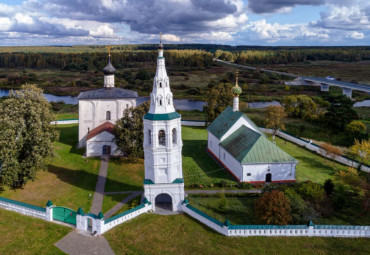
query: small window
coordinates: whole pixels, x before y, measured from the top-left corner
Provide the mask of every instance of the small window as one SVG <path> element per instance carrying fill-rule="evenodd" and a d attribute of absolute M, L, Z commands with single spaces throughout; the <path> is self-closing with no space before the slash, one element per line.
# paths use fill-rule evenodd
<path fill-rule="evenodd" d="M 90 128 L 88 128 L 88 134 L 90 132 Z"/>
<path fill-rule="evenodd" d="M 160 88 L 162 88 L 162 83 L 160 81 L 159 86 L 160 84 Z"/>
<path fill-rule="evenodd" d="M 126 109 L 130 108 L 129 107 L 129 104 L 126 104 Z"/>
<path fill-rule="evenodd" d="M 106 120 L 111 120 L 111 113 L 112 112 L 108 111 L 106 113 Z"/>
<path fill-rule="evenodd" d="M 168 99 L 168 105 L 172 104 L 171 103 L 171 101 L 169 97 Z"/>
<path fill-rule="evenodd" d="M 151 130 L 148 130 L 148 144 L 151 145 L 152 143 L 152 137 Z"/>
<path fill-rule="evenodd" d="M 173 128 L 172 132 L 172 136 L 173 144 L 177 144 L 177 132 L 176 128 Z"/>
<path fill-rule="evenodd" d="M 223 154 L 223 158 L 225 161 L 226 156 L 225 151 Z"/>
<path fill-rule="evenodd" d="M 160 106 L 162 106 L 162 100 L 161 99 L 159 100 Z"/>
<path fill-rule="evenodd" d="M 159 145 L 165 146 L 166 145 L 166 141 L 165 132 L 164 130 L 160 130 L 158 134 L 158 137 Z"/>
<path fill-rule="evenodd" d="M 251 173 L 247 173 L 247 176 L 251 176 Z"/>

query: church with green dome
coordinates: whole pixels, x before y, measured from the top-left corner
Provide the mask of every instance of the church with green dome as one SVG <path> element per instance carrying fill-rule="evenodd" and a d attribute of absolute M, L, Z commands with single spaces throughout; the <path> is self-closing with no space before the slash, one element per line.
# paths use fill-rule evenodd
<path fill-rule="evenodd" d="M 267 138 L 266 136 L 246 115 L 239 111 L 239 96 L 242 91 L 238 84 L 238 77 L 236 77 L 236 83 L 231 92 L 234 94 L 233 107 L 228 107 L 208 126 L 208 144 L 207 149 L 210 154 L 224 167 L 240 182 L 258 183 L 273 182 L 294 182 L 296 179 L 295 174 L 298 161 L 285 152 Z"/>

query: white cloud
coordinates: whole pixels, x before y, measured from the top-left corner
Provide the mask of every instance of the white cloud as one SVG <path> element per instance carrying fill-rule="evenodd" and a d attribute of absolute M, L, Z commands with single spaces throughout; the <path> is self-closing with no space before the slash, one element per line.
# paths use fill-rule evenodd
<path fill-rule="evenodd" d="M 348 32 L 345 37 L 348 38 L 356 39 L 357 40 L 361 40 L 365 38 L 365 37 L 364 33 L 359 33 L 361 32 L 352 31 L 354 32 Z"/>
<path fill-rule="evenodd" d="M 9 27 L 10 29 L 11 24 L 12 24 L 10 19 L 6 17 L 0 17 L 0 31 L 8 31 Z"/>
<path fill-rule="evenodd" d="M 180 42 L 181 40 L 181 38 L 180 37 L 173 34 L 164 34 L 162 37 L 164 41 L 171 42 Z M 156 36 L 158 36 L 157 34 Z"/>
<path fill-rule="evenodd" d="M 96 29 L 90 31 L 90 35 L 96 37 L 114 37 L 115 35 L 114 30 L 107 24 L 106 24 L 98 26 Z"/>

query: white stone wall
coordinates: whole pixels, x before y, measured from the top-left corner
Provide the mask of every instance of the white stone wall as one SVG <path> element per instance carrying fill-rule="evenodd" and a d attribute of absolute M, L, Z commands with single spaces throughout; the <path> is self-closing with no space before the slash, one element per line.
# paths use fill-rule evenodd
<path fill-rule="evenodd" d="M 78 147 L 86 147 L 86 139 L 88 132 L 88 130 L 92 130 L 98 126 L 108 121 L 114 124 L 118 119 L 122 118 L 124 110 L 131 107 L 136 107 L 136 98 L 129 98 L 125 99 L 99 99 L 89 100 L 85 99 L 79 100 L 79 121 L 78 119 L 79 127 L 79 142 Z M 107 110 L 111 112 L 111 119 L 109 120 L 106 119 L 106 114 Z"/>
<path fill-rule="evenodd" d="M 223 147 L 219 146 L 220 154 L 219 159 L 234 175 L 236 177 L 240 180 L 238 181 L 243 181 L 243 168 L 241 164 L 230 154 L 226 151 Z"/>
<path fill-rule="evenodd" d="M 103 147 L 104 145 L 111 146 L 111 155 L 117 156 L 122 154 L 117 150 L 117 146 L 114 141 L 114 135 L 106 131 L 105 131 L 92 138 L 86 142 L 86 156 L 88 157 L 101 156 L 103 151 Z"/>
<path fill-rule="evenodd" d="M 186 126 L 197 126 L 201 127 L 206 126 L 206 122 L 204 121 L 196 121 L 186 120 L 182 120 L 181 123 L 181 125 Z"/>
<path fill-rule="evenodd" d="M 184 184 L 185 183 L 172 184 L 174 183 L 169 183 L 167 184 L 144 184 L 144 195 L 153 206 L 154 209 L 155 207 L 155 199 L 158 195 L 163 194 L 167 194 L 171 197 L 172 201 L 172 206 L 173 211 L 180 211 L 182 210 L 182 206 L 181 204 L 185 197 Z"/>
<path fill-rule="evenodd" d="M 295 181 L 295 177 L 296 163 L 285 163 L 287 164 L 279 163 L 269 163 L 267 164 L 247 164 L 243 165 L 243 177 L 240 181 L 247 182 L 265 182 L 267 173 L 271 173 L 271 182 L 291 181 Z M 250 173 L 250 176 L 247 174 Z"/>
<path fill-rule="evenodd" d="M 77 124 L 79 123 L 78 119 L 73 119 L 69 120 L 60 120 L 52 121 L 51 124 L 56 125 L 60 125 L 73 124 Z"/>
<path fill-rule="evenodd" d="M 30 207 L 23 206 L 19 204 L 6 201 L 0 199 L 0 207 L 4 208 L 4 209 L 17 212 L 22 214 L 39 218 L 44 220 L 48 220 L 49 218 L 48 216 L 47 218 L 46 208 L 45 211 L 41 211 L 29 208 Z"/>
<path fill-rule="evenodd" d="M 153 205 L 151 204 L 145 204 L 145 206 L 143 208 L 136 210 L 131 213 L 124 215 L 114 220 L 109 222 L 110 223 L 104 223 L 106 222 L 102 221 L 101 229 L 99 233 L 100 234 L 102 234 L 107 231 L 115 227 L 116 226 L 121 224 L 140 215 L 149 211 L 153 209 Z"/>
<path fill-rule="evenodd" d="M 220 158 L 220 148 L 219 144 L 220 142 L 212 133 L 208 132 L 207 131 L 208 135 L 208 143 L 207 148 L 218 158 Z"/>

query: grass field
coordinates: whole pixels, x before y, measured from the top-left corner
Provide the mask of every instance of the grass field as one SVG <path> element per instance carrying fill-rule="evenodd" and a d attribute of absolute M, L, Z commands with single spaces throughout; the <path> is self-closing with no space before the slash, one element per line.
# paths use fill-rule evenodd
<path fill-rule="evenodd" d="M 131 194 L 111 194 L 107 195 L 105 194 L 104 196 L 102 208 L 102 213 L 104 214 L 111 209 L 119 202 L 121 201 L 129 195 Z"/>
<path fill-rule="evenodd" d="M 144 214 L 117 227 L 104 234 L 116 254 L 216 254 L 310 254 L 367 254 L 370 247 L 370 243 L 368 239 L 362 238 L 353 239 L 347 238 L 326 238 L 294 237 L 226 237 L 215 232 L 198 222 L 184 215 L 164 216 L 149 214 Z"/>
<path fill-rule="evenodd" d="M 49 199 L 55 204 L 68 207 L 72 209 L 77 210 L 79 206 L 87 213 L 90 209 L 92 198 L 94 193 L 100 164 L 100 160 L 96 159 L 84 159 L 81 157 L 84 150 L 79 150 L 75 149 L 78 141 L 77 137 L 78 131 L 77 125 L 64 125 L 57 128 L 60 130 L 60 137 L 59 142 L 55 142 L 55 149 L 56 155 L 51 161 L 48 167 L 47 171 L 40 171 L 35 181 L 27 183 L 23 189 L 18 189 L 14 190 L 7 188 L 4 192 L 0 194 L 1 196 L 28 203 L 40 206 L 44 206 Z"/>
<path fill-rule="evenodd" d="M 17 213 L 0 209 L 0 240 L 1 238 L 0 247 L 0 254 L 65 254 L 53 245 L 67 234 L 73 229 L 63 226 L 47 222 L 46 221 Z"/>

